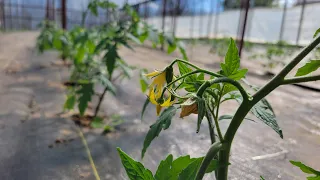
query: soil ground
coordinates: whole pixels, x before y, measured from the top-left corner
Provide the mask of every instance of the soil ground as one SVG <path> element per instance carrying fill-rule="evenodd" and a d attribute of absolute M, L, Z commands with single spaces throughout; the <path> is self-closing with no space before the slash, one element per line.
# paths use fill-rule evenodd
<path fill-rule="evenodd" d="M 40 55 L 34 49 L 37 32 L 15 33 L 0 34 L 0 100 L 0 179 L 6 180 L 35 179 L 94 179 L 90 164 L 83 144 L 79 136 L 79 129 L 62 110 L 66 89 L 61 85 L 68 77 L 68 71 L 66 67 L 53 66 L 50 62 L 57 62 L 58 54 L 51 52 Z M 290 85 L 280 87 L 267 97 L 273 107 L 278 118 L 278 122 L 284 133 L 284 139 L 280 138 L 273 130 L 259 121 L 254 122 L 246 121 L 242 124 L 234 141 L 231 154 L 230 179 L 259 179 L 260 174 L 267 179 L 280 179 L 289 180 L 306 178 L 301 171 L 290 164 L 288 160 L 295 160 L 302 161 L 316 169 L 320 169 L 320 113 L 319 109 L 320 101 L 320 93 Z M 138 80 L 138 73 L 134 71 L 132 80 L 126 80 L 118 84 L 116 97 L 108 95 L 103 103 L 102 113 L 109 115 L 118 114 L 126 121 L 114 132 L 106 135 L 101 135 L 101 129 L 81 129 L 86 138 L 98 171 L 102 179 L 112 180 L 127 179 L 126 175 L 116 151 L 117 146 L 135 158 L 139 160 L 144 138 L 150 126 L 156 119 L 154 106 L 149 106 L 142 122 L 140 118 L 140 113 L 145 97 L 140 91 Z M 194 157 L 204 156 L 210 145 L 207 123 L 202 124 L 200 133 L 196 134 L 196 115 L 183 119 L 176 117 L 168 130 L 162 132 L 158 138 L 153 141 L 143 160 L 144 165 L 155 172 L 157 164 L 171 152 L 175 157 L 188 154 Z M 120 55 L 129 63 L 148 70 L 161 69 L 178 56 L 177 54 L 167 55 L 163 52 L 146 47 L 136 47 L 134 52 L 123 48 Z M 208 53 L 210 47 L 206 45 L 198 45 L 189 49 L 191 61 L 207 69 L 216 70 L 219 66 L 220 58 Z M 242 66 L 250 69 L 247 79 L 253 84 L 260 86 L 267 82 L 269 77 L 261 76 L 261 66 L 255 62 L 247 61 L 245 55 L 242 61 Z M 236 102 L 223 105 L 222 114 L 230 114 L 236 107 Z M 225 121 L 221 123 L 224 131 L 229 122 Z M 317 87 L 320 82 L 313 82 Z M 210 175 L 206 179 L 213 179 Z"/>

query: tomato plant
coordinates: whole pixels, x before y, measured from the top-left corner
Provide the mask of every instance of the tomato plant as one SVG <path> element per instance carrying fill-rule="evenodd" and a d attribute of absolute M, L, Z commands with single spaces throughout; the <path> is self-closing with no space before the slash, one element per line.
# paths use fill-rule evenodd
<path fill-rule="evenodd" d="M 130 179 L 159 180 L 165 180 L 169 179 L 176 180 L 201 180 L 206 173 L 214 172 L 217 180 L 228 180 L 228 175 L 229 159 L 231 146 L 238 129 L 243 121 L 250 112 L 260 120 L 275 131 L 283 139 L 283 133 L 277 122 L 275 114 L 270 104 L 265 98 L 268 94 L 280 86 L 291 84 L 320 80 L 320 75 L 305 76 L 320 68 L 320 60 L 313 60 L 307 63 L 298 69 L 296 77 L 286 78 L 289 72 L 320 43 L 320 36 L 318 36 L 294 58 L 276 75 L 266 84 L 260 88 L 251 85 L 244 79 L 248 69 L 240 69 L 240 60 L 235 43 L 231 38 L 224 62 L 220 64 L 220 71 L 214 72 L 203 69 L 185 60 L 177 59 L 162 70 L 146 74 L 146 76 L 152 79 L 152 83 L 149 87 L 148 101 L 156 105 L 156 112 L 159 116 L 157 120 L 150 128 L 145 138 L 141 155 L 142 158 L 153 140 L 163 131 L 170 127 L 172 119 L 179 110 L 181 119 L 182 118 L 191 114 L 197 114 L 196 132 L 200 132 L 200 126 L 204 119 L 208 121 L 209 133 L 212 145 L 205 156 L 197 158 L 192 158 L 188 155 L 179 157 L 175 160 L 171 154 L 161 161 L 155 174 L 146 168 L 139 162 L 134 160 L 119 148 L 118 151 L 123 164 Z M 221 115 L 219 109 L 221 104 L 234 99 L 240 105 L 233 115 Z M 320 175 L 318 171 L 306 166 L 299 162 L 292 161 L 291 163 L 301 168 L 305 172 L 316 176 L 307 179 L 318 179 Z M 220 128 L 219 122 L 225 119 L 231 119 L 230 123 L 224 135 Z M 174 73 L 173 68 L 178 65 L 179 73 Z M 162 111 L 162 107 L 167 109 Z"/>

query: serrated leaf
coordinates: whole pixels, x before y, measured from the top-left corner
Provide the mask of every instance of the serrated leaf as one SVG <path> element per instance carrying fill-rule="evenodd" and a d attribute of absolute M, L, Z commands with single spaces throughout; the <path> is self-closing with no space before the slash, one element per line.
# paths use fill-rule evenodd
<path fill-rule="evenodd" d="M 127 33 L 127 37 L 136 43 L 140 45 L 141 43 L 141 41 L 136 37 L 130 33 Z"/>
<path fill-rule="evenodd" d="M 283 138 L 283 136 L 282 131 L 277 122 L 275 115 L 271 109 L 269 109 L 268 105 L 264 104 L 264 101 L 259 101 L 256 105 L 255 104 L 251 110 L 251 111 L 256 117 L 270 127 L 276 132 L 278 133 L 281 138 Z"/>
<path fill-rule="evenodd" d="M 295 76 L 303 76 L 315 71 L 319 68 L 320 68 L 320 60 L 312 60 L 308 62 L 303 66 L 299 68 Z"/>
<path fill-rule="evenodd" d="M 181 53 L 184 60 L 188 61 L 189 60 L 186 52 L 184 44 L 180 41 L 178 42 L 178 46 L 180 53 Z"/>
<path fill-rule="evenodd" d="M 221 67 L 224 72 L 226 76 L 232 75 L 239 69 L 240 65 L 240 59 L 238 54 L 238 50 L 236 46 L 235 41 L 231 38 L 230 37 L 230 42 L 227 53 L 226 52 L 225 60 L 225 64 L 221 63 Z"/>
<path fill-rule="evenodd" d="M 155 176 L 154 176 L 156 180 L 168 180 L 170 173 L 171 167 L 173 160 L 173 156 L 170 154 L 166 159 L 161 161 L 157 169 Z"/>
<path fill-rule="evenodd" d="M 180 76 L 184 75 L 184 74 L 192 72 L 192 69 L 190 68 L 186 65 L 184 63 L 178 62 L 178 66 L 180 74 Z M 185 79 L 186 81 L 187 82 L 192 82 L 196 81 L 196 74 L 195 76 L 194 74 L 189 76 Z"/>
<path fill-rule="evenodd" d="M 145 111 L 147 107 L 150 102 L 149 98 L 146 98 L 146 100 L 143 106 L 141 113 L 141 119 L 142 121 L 143 117 Z"/>
<path fill-rule="evenodd" d="M 154 179 L 151 171 L 145 168 L 141 163 L 136 161 L 129 156 L 129 155 L 124 152 L 119 148 L 117 148 L 122 163 L 126 170 L 128 176 L 130 180 L 152 180 Z"/>
<path fill-rule="evenodd" d="M 197 78 L 197 80 L 202 81 L 204 80 L 204 73 L 200 73 Z"/>
<path fill-rule="evenodd" d="M 145 138 L 143 147 L 141 155 L 142 159 L 143 158 L 146 151 L 149 146 L 154 138 L 155 138 L 159 135 L 163 128 L 163 130 L 166 130 L 171 125 L 171 121 L 173 117 L 176 113 L 176 107 L 172 106 L 170 107 L 169 107 L 162 112 L 158 118 L 158 120 L 152 125 L 151 125 L 149 130 Z"/>
<path fill-rule="evenodd" d="M 301 162 L 297 161 L 294 161 L 290 160 L 290 163 L 294 165 L 295 166 L 299 167 L 304 173 L 318 175 L 316 176 L 320 176 L 320 171 L 318 171 L 306 165 Z"/>
<path fill-rule="evenodd" d="M 313 38 L 317 37 L 317 36 L 320 32 L 320 27 L 314 34 Z"/>
<path fill-rule="evenodd" d="M 198 158 L 196 159 L 191 163 L 184 169 L 182 171 L 179 175 L 178 180 L 194 180 L 196 176 L 196 174 L 203 160 L 203 156 L 202 158 Z"/>
<path fill-rule="evenodd" d="M 108 89 L 114 96 L 116 93 L 116 89 L 112 82 L 104 75 L 102 73 L 99 77 L 100 80 L 102 85 L 103 85 L 109 88 Z"/>
<path fill-rule="evenodd" d="M 235 72 L 235 73 L 229 76 L 228 77 L 234 80 L 239 80 L 245 77 L 247 72 L 248 72 L 248 69 L 242 69 Z"/>
<path fill-rule="evenodd" d="M 120 57 L 118 56 L 117 52 L 116 45 L 112 46 L 111 47 L 105 55 L 104 58 L 106 62 L 107 68 L 108 71 L 110 76 L 111 76 L 115 67 L 116 59 Z"/>
<path fill-rule="evenodd" d="M 91 127 L 96 128 L 103 128 L 104 126 L 103 119 L 100 117 L 95 117 L 91 123 L 90 124 Z"/>
<path fill-rule="evenodd" d="M 76 99 L 75 95 L 70 95 L 66 98 L 68 99 L 66 100 L 64 105 L 64 109 L 69 110 L 73 109 L 76 101 Z"/>
<path fill-rule="evenodd" d="M 168 180 L 177 180 L 179 175 L 183 169 L 185 169 L 190 163 L 194 161 L 194 159 L 191 159 L 189 155 L 185 156 L 181 156 L 173 161 L 172 164 L 172 168 L 170 172 L 170 178 L 169 176 Z"/>
<path fill-rule="evenodd" d="M 80 87 L 76 92 L 78 95 L 79 96 L 78 101 L 78 107 L 80 114 L 81 115 L 83 116 L 86 109 L 88 105 L 88 102 L 90 102 L 93 94 L 94 94 L 93 85 L 92 83 L 87 83 L 89 84 L 81 84 Z"/>

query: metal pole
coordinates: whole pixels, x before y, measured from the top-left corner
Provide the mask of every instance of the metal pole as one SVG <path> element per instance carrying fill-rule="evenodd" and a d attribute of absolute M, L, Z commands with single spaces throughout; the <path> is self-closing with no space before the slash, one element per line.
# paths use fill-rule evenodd
<path fill-rule="evenodd" d="M 163 4 L 162 19 L 162 33 L 165 33 L 165 23 L 166 9 L 167 0 L 163 0 Z M 161 46 L 161 50 L 164 50 L 164 44 L 162 41 Z"/>
<path fill-rule="evenodd" d="M 67 21 L 66 6 L 66 0 L 61 0 L 61 6 L 62 10 L 61 21 L 62 25 L 61 23 L 63 29 L 66 29 L 67 27 Z"/>
<path fill-rule="evenodd" d="M 299 24 L 298 31 L 297 35 L 296 44 L 298 44 L 300 39 L 302 25 L 303 23 L 304 12 L 305 8 L 306 0 L 303 0 L 302 4 L 302 8 L 301 11 Z"/>
<path fill-rule="evenodd" d="M 210 7 L 211 7 L 210 12 L 208 16 L 208 20 L 207 33 L 208 38 L 210 38 L 211 29 L 212 23 L 212 18 L 214 10 L 214 0 L 211 0 Z"/>
<path fill-rule="evenodd" d="M 193 39 L 193 35 L 194 21 L 194 12 L 192 9 L 190 13 L 192 14 L 190 14 L 191 16 L 190 20 L 191 18 L 190 27 L 190 35 L 191 39 Z M 191 0 L 191 3 L 195 2 L 193 1 L 195 0 Z M 194 7 L 193 4 L 191 8 Z"/>
<path fill-rule="evenodd" d="M 203 1 L 202 1 L 198 3 L 201 3 L 202 2 L 201 6 L 200 7 L 199 14 L 198 18 L 199 16 L 199 38 L 201 38 L 202 32 L 203 20 Z"/>
<path fill-rule="evenodd" d="M 217 38 L 218 31 L 219 19 L 219 11 L 218 13 L 220 6 L 220 0 L 217 1 L 216 12 L 215 20 L 214 31 L 214 38 Z"/>
<path fill-rule="evenodd" d="M 178 15 L 179 17 L 179 12 L 178 12 L 180 9 L 180 0 L 177 0 L 177 5 L 175 9 L 174 16 L 173 30 L 173 34 L 174 38 L 176 34 L 177 20 Z"/>
<path fill-rule="evenodd" d="M 45 16 L 46 20 L 49 20 L 49 0 L 46 0 L 46 15 Z"/>
<path fill-rule="evenodd" d="M 283 33 L 285 25 L 286 14 L 287 10 L 287 6 L 288 0 L 285 0 L 285 3 L 283 8 L 283 12 L 281 24 L 280 33 L 279 37 L 279 41 L 282 41 L 283 39 Z"/>
<path fill-rule="evenodd" d="M 1 2 L 1 6 L 2 20 L 2 29 L 5 30 L 6 30 L 6 24 L 5 19 L 6 21 L 5 16 L 5 0 L 2 0 Z"/>
<path fill-rule="evenodd" d="M 239 47 L 239 56 L 241 57 L 242 50 L 243 46 L 243 42 L 246 28 L 247 20 L 248 13 L 250 5 L 250 0 L 246 0 L 245 7 L 245 14 L 243 24 L 241 35 L 241 37 Z"/>

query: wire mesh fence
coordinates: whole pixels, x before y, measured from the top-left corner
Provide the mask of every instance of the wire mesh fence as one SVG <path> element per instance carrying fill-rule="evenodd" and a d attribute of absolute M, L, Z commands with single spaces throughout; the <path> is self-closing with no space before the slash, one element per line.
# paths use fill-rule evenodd
<path fill-rule="evenodd" d="M 167 33 L 171 33 L 180 38 L 211 38 L 232 37 L 240 39 L 243 33 L 245 40 L 257 42 L 272 42 L 285 41 L 294 44 L 301 45 L 305 44 L 311 40 L 313 33 L 320 25 L 320 0 L 238 0 L 164 0 L 129 0 L 128 3 L 150 24 L 156 28 Z M 0 2 L 0 25 L 3 30 L 33 30 L 37 28 L 37 24 L 45 19 L 55 20 L 60 25 L 64 17 L 66 20 L 66 27 L 70 28 L 76 25 L 80 25 L 82 14 L 89 0 L 2 0 Z M 99 25 L 107 22 L 110 14 L 107 11 L 99 10 L 99 17 L 88 16 L 86 25 L 89 26 Z M 62 6 L 66 2 L 66 12 L 63 18 Z M 125 1 L 113 1 L 121 6 Z"/>

